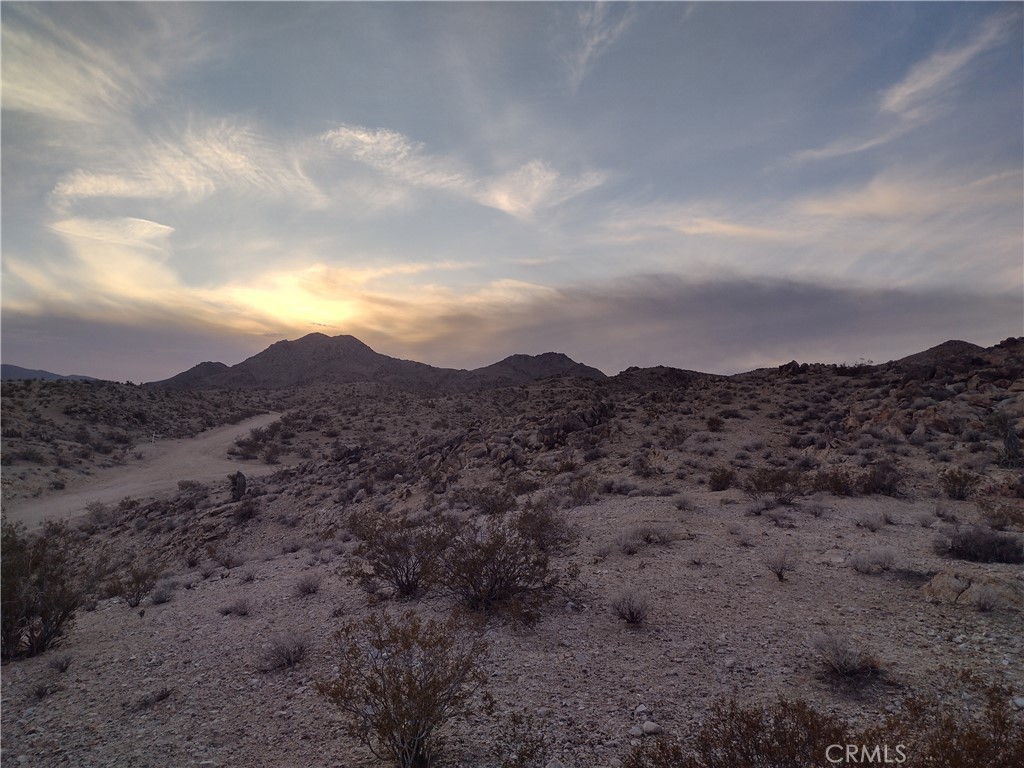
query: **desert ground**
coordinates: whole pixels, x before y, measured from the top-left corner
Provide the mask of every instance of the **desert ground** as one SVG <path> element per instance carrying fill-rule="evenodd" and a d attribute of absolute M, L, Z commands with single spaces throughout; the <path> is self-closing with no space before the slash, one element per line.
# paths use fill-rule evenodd
<path fill-rule="evenodd" d="M 632 751 L 655 739 L 685 742 L 719 700 L 766 705 L 781 696 L 802 700 L 859 728 L 876 724 L 912 696 L 932 695 L 960 718 L 978 714 L 986 686 L 1002 685 L 1016 728 L 1024 727 L 1024 569 L 1020 563 L 966 560 L 952 543 L 962 531 L 983 530 L 1019 541 L 1024 529 L 1024 473 L 1013 457 L 1013 435 L 1024 433 L 1024 340 L 1009 340 L 981 353 L 950 344 L 897 363 L 858 366 L 792 365 L 727 377 L 660 369 L 632 370 L 603 381 L 559 376 L 517 386 L 456 393 L 413 391 L 370 382 L 241 392 L 156 391 L 121 384 L 3 383 L 3 515 L 36 530 L 45 518 L 67 520 L 87 595 L 63 641 L 40 655 L 10 660 L 2 666 L 2 766 L 387 766 L 346 731 L 346 716 L 317 687 L 337 677 L 341 628 L 384 612 L 446 618 L 460 603 L 441 575 L 410 598 L 399 598 L 366 552 L 375 528 L 493 525 L 535 512 L 550 526 L 531 542 L 543 550 L 544 575 L 529 584 L 530 611 L 505 610 L 498 602 L 473 624 L 488 648 L 481 662 L 493 708 L 480 697 L 449 723 L 442 765 L 510 766 L 520 737 L 505 728 L 512 714 L 523 714 L 544 746 L 537 766 L 621 766 Z M 871 661 L 869 673 L 841 679 L 823 664 L 822 637 L 833 637 Z M 631 624 L 615 600 L 628 592 L 645 615 Z M 228 476 L 241 470 L 248 482 L 244 496 L 233 502 Z M 124 589 L 139 574 L 149 575 L 137 604 Z M 290 640 L 305 651 L 284 663 L 277 651 Z"/>

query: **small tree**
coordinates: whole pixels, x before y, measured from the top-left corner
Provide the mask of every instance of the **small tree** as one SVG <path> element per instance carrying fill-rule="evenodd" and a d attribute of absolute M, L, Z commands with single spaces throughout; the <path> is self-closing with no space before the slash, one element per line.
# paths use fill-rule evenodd
<path fill-rule="evenodd" d="M 385 612 L 345 626 L 337 635 L 340 645 L 339 675 L 335 681 L 317 683 L 317 689 L 348 715 L 347 733 L 365 744 L 379 759 L 391 759 L 402 768 L 422 768 L 432 765 L 443 742 L 441 729 L 448 721 L 466 710 L 469 702 L 487 680 L 479 662 L 488 648 L 479 634 L 470 630 L 454 615 L 443 621 L 423 620 L 411 609 L 395 619 Z"/>
<path fill-rule="evenodd" d="M 4 522 L 2 526 L 0 589 L 2 600 L 0 611 L 0 654 L 4 660 L 36 655 L 57 644 L 72 626 L 75 612 L 83 600 L 83 590 L 78 586 L 73 566 L 76 545 L 65 524 L 47 523 L 40 535 L 28 535 L 22 525 Z"/>

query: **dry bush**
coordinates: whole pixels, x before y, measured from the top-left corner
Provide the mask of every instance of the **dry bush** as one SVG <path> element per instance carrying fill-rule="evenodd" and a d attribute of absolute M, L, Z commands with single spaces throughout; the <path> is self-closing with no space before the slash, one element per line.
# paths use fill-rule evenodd
<path fill-rule="evenodd" d="M 156 585 L 158 574 L 152 567 L 132 565 L 129 569 L 124 579 L 118 581 L 116 585 L 118 592 L 130 607 L 137 607 Z"/>
<path fill-rule="evenodd" d="M 470 488 L 472 489 L 456 490 L 449 494 L 449 503 L 466 503 L 486 515 L 499 516 L 509 513 L 516 508 L 516 499 L 514 495 L 505 489 L 493 488 Z"/>
<path fill-rule="evenodd" d="M 315 573 L 306 573 L 301 576 L 296 583 L 296 594 L 301 597 L 311 596 L 317 593 L 320 589 L 321 579 L 319 575 Z"/>
<path fill-rule="evenodd" d="M 74 658 L 68 653 L 63 654 L 59 654 L 49 659 L 48 666 L 59 674 L 65 673 L 69 668 Z"/>
<path fill-rule="evenodd" d="M 846 744 L 850 738 L 846 724 L 832 715 L 820 713 L 805 702 L 780 698 L 775 703 L 762 708 L 757 706 L 744 707 L 734 700 L 716 702 L 703 725 L 687 746 L 672 744 L 662 739 L 634 748 L 623 763 L 623 768 L 806 768 L 811 765 L 818 765 L 830 744 Z"/>
<path fill-rule="evenodd" d="M 994 685 L 984 691 L 985 709 L 973 717 L 951 712 L 932 697 L 916 696 L 905 699 L 898 710 L 877 725 L 858 732 L 835 716 L 818 711 L 805 702 L 780 699 L 773 705 L 744 707 L 733 701 L 716 703 L 697 734 L 684 745 L 658 738 L 633 748 L 623 763 L 623 768 L 801 768 L 828 764 L 826 749 L 839 744 L 843 751 L 832 749 L 832 756 L 845 755 L 846 744 L 858 748 L 853 760 L 836 764 L 898 763 L 906 768 L 1018 768 L 1024 749 L 1024 728 L 1010 706 L 1011 690 Z M 881 749 L 888 747 L 888 757 Z"/>
<path fill-rule="evenodd" d="M 177 586 L 176 582 L 171 579 L 161 579 L 155 586 L 151 594 L 151 602 L 155 605 L 164 604 L 172 600 Z"/>
<path fill-rule="evenodd" d="M 418 768 L 433 765 L 443 746 L 443 728 L 452 718 L 468 713 L 470 704 L 487 679 L 480 663 L 487 650 L 485 641 L 454 616 L 443 622 L 432 619 L 424 621 L 412 610 L 396 619 L 385 613 L 345 625 L 337 635 L 340 655 L 337 680 L 317 683 L 317 689 L 345 713 L 347 733 L 367 746 L 377 758 L 393 761 L 402 768 Z"/>
<path fill-rule="evenodd" d="M 250 606 L 249 602 L 245 597 L 241 597 L 228 604 L 222 606 L 219 610 L 220 615 L 233 615 L 242 617 L 250 615 Z"/>
<path fill-rule="evenodd" d="M 788 505 L 793 504 L 796 498 L 801 492 L 800 480 L 796 474 L 786 469 L 767 467 L 760 467 L 749 474 L 743 484 L 743 490 L 751 500 L 756 501 L 768 497 L 774 500 L 777 504 Z"/>
<path fill-rule="evenodd" d="M 870 531 L 876 532 L 884 526 L 885 522 L 885 518 L 881 513 L 875 512 L 862 512 L 855 520 L 855 526 L 865 528 Z"/>
<path fill-rule="evenodd" d="M 882 461 L 870 467 L 860 478 L 861 491 L 865 494 L 870 495 L 878 494 L 896 497 L 902 494 L 901 487 L 904 481 L 904 476 L 901 470 L 894 464 L 888 461 Z"/>
<path fill-rule="evenodd" d="M 501 721 L 494 734 L 490 752 L 495 761 L 495 768 L 543 768 L 549 764 L 551 745 L 540 724 L 531 716 L 518 713 L 513 713 Z"/>
<path fill-rule="evenodd" d="M 73 624 L 75 613 L 82 603 L 84 596 L 73 567 L 77 544 L 64 524 L 47 523 L 40 534 L 28 534 L 22 525 L 3 522 L 0 549 L 0 593 L 2 600 L 0 611 L 0 658 L 5 660 L 36 655 L 58 644 Z"/>
<path fill-rule="evenodd" d="M 616 616 L 632 626 L 638 626 L 646 620 L 650 612 L 650 603 L 648 599 L 633 590 L 629 590 L 622 593 L 612 600 L 610 606 Z"/>
<path fill-rule="evenodd" d="M 1024 563 L 1024 542 L 1019 537 L 976 526 L 959 526 L 951 535 L 938 537 L 935 546 L 937 552 L 950 555 L 957 558 L 977 562 L 1014 563 Z"/>
<path fill-rule="evenodd" d="M 407 517 L 380 516 L 372 520 L 363 520 L 357 527 L 363 540 L 354 552 L 369 566 L 373 577 L 391 586 L 396 596 L 402 599 L 414 598 L 426 591 L 437 581 L 440 565 L 451 531 L 444 519 L 440 518 L 418 525 Z M 363 574 L 353 573 L 362 579 Z"/>
<path fill-rule="evenodd" d="M 950 499 L 963 500 L 969 497 L 981 482 L 981 476 L 969 470 L 960 468 L 950 468 L 939 475 L 939 483 L 942 490 Z"/>
<path fill-rule="evenodd" d="M 308 643 L 304 636 L 293 634 L 286 634 L 273 637 L 263 654 L 264 671 L 272 671 L 297 666 L 304 658 L 308 649 Z"/>
<path fill-rule="evenodd" d="M 776 575 L 777 579 L 781 582 L 785 580 L 786 574 L 795 570 L 797 563 L 797 559 L 791 550 L 782 549 L 769 552 L 764 558 L 764 563 L 769 570 Z"/>
<path fill-rule="evenodd" d="M 993 611 L 1002 606 L 1002 600 L 998 591 L 989 585 L 984 585 L 977 589 L 974 596 L 975 605 L 980 612 L 987 613 Z"/>
<path fill-rule="evenodd" d="M 934 697 L 916 696 L 904 700 L 899 710 L 885 719 L 879 726 L 865 730 L 857 740 L 859 744 L 904 744 L 906 757 L 905 768 L 928 768 L 941 766 L 951 768 L 1020 768 L 1020 758 L 1024 753 L 1024 728 L 1019 715 L 1011 710 L 1012 690 L 993 684 L 980 691 L 985 702 L 982 710 L 972 716 L 944 708 Z"/>
<path fill-rule="evenodd" d="M 1001 531 L 1011 528 L 1024 529 L 1024 504 L 1003 503 L 990 499 L 984 499 L 977 502 L 981 517 L 993 530 Z"/>
<path fill-rule="evenodd" d="M 869 574 L 881 571 L 889 570 L 895 562 L 896 556 L 896 551 L 891 547 L 878 547 L 866 553 L 859 553 L 852 558 L 852 567 L 860 573 Z"/>
<path fill-rule="evenodd" d="M 579 537 L 578 531 L 563 514 L 557 511 L 552 505 L 530 499 L 522 511 L 512 518 L 511 525 L 524 539 L 532 541 L 537 548 L 543 552 L 560 553 L 566 552 Z"/>
<path fill-rule="evenodd" d="M 734 470 L 724 467 L 719 467 L 712 470 L 709 476 L 709 490 L 718 492 L 729 489 L 735 483 L 735 474 Z"/>
<path fill-rule="evenodd" d="M 450 540 L 441 562 L 441 582 L 447 591 L 471 610 L 486 614 L 505 609 L 515 617 L 528 621 L 534 616 L 533 610 L 545 592 L 557 584 L 557 578 L 551 570 L 547 553 L 540 549 L 534 540 L 524 537 L 513 525 L 492 517 L 482 522 L 475 521 L 452 527 Z"/>
<path fill-rule="evenodd" d="M 859 489 L 858 482 L 851 472 L 842 468 L 836 467 L 831 469 L 818 472 L 813 478 L 811 482 L 812 489 L 817 492 L 827 492 L 837 496 L 855 496 Z"/>
<path fill-rule="evenodd" d="M 845 682 L 859 682 L 874 676 L 880 672 L 880 665 L 877 659 L 855 647 L 846 639 L 833 634 L 823 634 L 814 640 L 813 647 L 829 676 Z"/>

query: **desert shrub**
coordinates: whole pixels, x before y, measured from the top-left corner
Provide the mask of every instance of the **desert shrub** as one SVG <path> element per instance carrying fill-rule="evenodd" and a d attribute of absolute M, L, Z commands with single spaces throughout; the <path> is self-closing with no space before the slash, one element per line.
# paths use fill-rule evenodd
<path fill-rule="evenodd" d="M 557 577 L 551 572 L 548 556 L 532 539 L 524 537 L 514 526 L 496 518 L 488 518 L 483 522 L 471 522 L 453 528 L 449 545 L 442 559 L 442 583 L 449 593 L 472 610 L 488 615 L 501 608 L 508 608 L 512 614 L 528 620 L 538 599 L 557 582 Z"/>
<path fill-rule="evenodd" d="M 58 644 L 73 624 L 75 612 L 82 603 L 84 595 L 73 568 L 77 547 L 65 524 L 47 523 L 40 534 L 28 534 L 22 525 L 3 522 L 0 549 L 0 600 L 0 657 L 6 660 L 24 656 L 34 656 Z"/>
<path fill-rule="evenodd" d="M 960 468 L 950 468 L 941 473 L 939 477 L 939 483 L 942 490 L 949 498 L 959 500 L 967 499 L 980 483 L 982 478 L 974 472 Z"/>
<path fill-rule="evenodd" d="M 905 768 L 929 768 L 936 766 L 955 768 L 1018 768 L 1024 749 L 1024 731 L 1019 716 L 1011 710 L 1012 691 L 994 684 L 981 691 L 985 701 L 982 711 L 973 716 L 966 717 L 941 706 L 934 697 L 917 696 L 904 700 L 901 707 L 878 726 L 865 731 L 856 741 L 866 744 L 903 744 L 907 758 Z"/>
<path fill-rule="evenodd" d="M 732 486 L 735 480 L 735 474 L 734 470 L 724 467 L 719 467 L 712 470 L 709 476 L 709 489 L 712 491 L 722 491 L 726 490 Z"/>
<path fill-rule="evenodd" d="M 589 477 L 577 477 L 572 480 L 568 487 L 568 498 L 570 503 L 573 507 L 585 505 L 591 502 L 597 486 L 593 478 Z"/>
<path fill-rule="evenodd" d="M 565 552 L 578 539 L 578 532 L 565 516 L 549 505 L 528 503 L 524 509 L 512 518 L 511 524 L 518 534 L 535 545 L 540 551 L 554 553 Z"/>
<path fill-rule="evenodd" d="M 68 670 L 74 658 L 68 653 L 59 654 L 49 659 L 48 666 L 56 672 L 62 674 Z"/>
<path fill-rule="evenodd" d="M 637 626 L 644 622 L 650 613 L 650 603 L 647 598 L 633 590 L 628 590 L 618 595 L 611 601 L 610 606 L 616 616 L 632 626 Z"/>
<path fill-rule="evenodd" d="M 1020 466 L 1024 461 L 1020 444 L 1020 439 L 1015 430 L 1012 421 L 1006 413 L 998 411 L 991 416 L 991 425 L 1003 442 L 1003 446 L 999 456 L 999 464 L 1009 467 Z"/>
<path fill-rule="evenodd" d="M 518 713 L 513 713 L 501 721 L 495 730 L 490 752 L 495 761 L 495 768 L 543 768 L 549 764 L 549 756 L 551 745 L 542 728 L 531 716 Z"/>
<path fill-rule="evenodd" d="M 1019 563 L 1024 562 L 1024 542 L 1019 537 L 977 526 L 960 526 L 948 537 L 940 536 L 936 542 L 936 550 L 960 559 L 978 562 Z"/>
<path fill-rule="evenodd" d="M 364 521 L 360 526 L 360 534 L 363 540 L 355 551 L 369 567 L 373 577 L 391 586 L 398 598 L 413 598 L 430 588 L 437 580 L 441 560 L 450 532 L 441 519 L 417 526 L 407 518 L 379 517 L 371 521 Z"/>
<path fill-rule="evenodd" d="M 801 491 L 799 477 L 785 469 L 766 467 L 760 467 L 749 474 L 743 484 L 743 489 L 749 498 L 756 501 L 766 497 L 771 497 L 776 503 L 786 505 L 792 504 Z"/>
<path fill-rule="evenodd" d="M 250 606 L 249 602 L 246 598 L 242 597 L 224 605 L 219 609 L 219 613 L 224 616 L 232 615 L 241 617 L 248 616 L 250 612 Z"/>
<path fill-rule="evenodd" d="M 713 415 L 706 418 L 706 427 L 709 432 L 720 432 L 724 426 L 724 421 L 721 417 Z"/>
<path fill-rule="evenodd" d="M 660 740 L 634 748 L 623 763 L 624 768 L 805 768 L 819 763 L 830 745 L 847 743 L 850 739 L 846 725 L 835 716 L 819 712 L 805 702 L 780 698 L 774 704 L 763 707 L 755 706 L 745 707 L 733 700 L 715 703 L 702 727 L 686 747 Z"/>
<path fill-rule="evenodd" d="M 833 634 L 824 634 L 814 639 L 813 647 L 829 676 L 845 682 L 859 682 L 880 673 L 880 665 L 877 659 L 857 648 L 848 640 Z"/>
<path fill-rule="evenodd" d="M 1018 504 L 1001 503 L 991 500 L 979 500 L 977 504 L 982 518 L 992 529 L 1002 531 L 1011 527 L 1024 528 L 1024 505 Z"/>
<path fill-rule="evenodd" d="M 336 680 L 317 683 L 317 689 L 347 715 L 346 729 L 349 735 L 365 744 L 377 758 L 393 761 L 402 768 L 420 768 L 432 765 L 443 746 L 443 727 L 453 718 L 467 712 L 470 703 L 487 680 L 479 663 L 487 650 L 485 640 L 453 616 L 442 622 L 432 619 L 424 621 L 412 610 L 395 619 L 385 613 L 345 625 L 337 635 L 340 655 Z"/>
<path fill-rule="evenodd" d="M 616 539 L 616 543 L 622 552 L 627 555 L 635 555 L 644 546 L 645 542 L 638 536 L 635 528 L 620 533 Z"/>
<path fill-rule="evenodd" d="M 151 602 L 155 605 L 163 604 L 172 601 L 176 587 L 175 581 L 168 579 L 162 579 L 156 583 L 151 594 Z"/>
<path fill-rule="evenodd" d="M 869 574 L 879 571 L 889 570 L 895 562 L 896 552 L 892 547 L 877 547 L 865 553 L 859 553 L 853 557 L 851 563 L 853 568 L 860 573 Z"/>
<path fill-rule="evenodd" d="M 856 517 L 855 526 L 865 528 L 872 532 L 876 532 L 882 528 L 885 523 L 885 518 L 880 512 L 863 512 Z"/>
<path fill-rule="evenodd" d="M 308 649 L 308 643 L 304 636 L 293 634 L 284 634 L 273 637 L 263 653 L 264 671 L 272 671 L 297 666 L 304 658 Z"/>
<path fill-rule="evenodd" d="M 236 504 L 232 510 L 232 516 L 237 523 L 244 523 L 254 519 L 258 516 L 259 510 L 259 502 L 254 498 L 250 496 L 245 496 L 240 502 Z"/>
<path fill-rule="evenodd" d="M 858 490 L 858 484 L 851 472 L 841 468 L 837 467 L 831 469 L 818 472 L 812 480 L 812 487 L 814 491 L 827 492 L 837 496 L 854 496 Z"/>
<path fill-rule="evenodd" d="M 785 580 L 785 575 L 790 572 L 794 571 L 797 563 L 797 559 L 791 551 L 786 549 L 780 549 L 768 553 L 764 558 L 764 563 L 769 570 L 776 575 L 777 579 L 781 582 Z"/>
<path fill-rule="evenodd" d="M 516 498 L 508 490 L 496 488 L 473 488 L 454 491 L 450 494 L 450 501 L 454 503 L 463 502 L 475 508 L 485 515 L 500 516 L 512 511 L 516 508 Z"/>
<path fill-rule="evenodd" d="M 133 565 L 129 569 L 124 579 L 120 580 L 120 594 L 131 608 L 137 607 L 156 585 L 158 574 L 154 569 L 146 566 Z"/>
<path fill-rule="evenodd" d="M 869 495 L 878 494 L 896 497 L 901 494 L 901 487 L 904 481 L 903 473 L 896 465 L 888 461 L 883 461 L 871 466 L 866 472 L 861 475 L 860 482 L 862 492 Z"/>
<path fill-rule="evenodd" d="M 302 597 L 310 596 L 319 592 L 321 580 L 318 574 L 312 573 L 306 573 L 301 576 L 296 583 L 296 594 Z"/>

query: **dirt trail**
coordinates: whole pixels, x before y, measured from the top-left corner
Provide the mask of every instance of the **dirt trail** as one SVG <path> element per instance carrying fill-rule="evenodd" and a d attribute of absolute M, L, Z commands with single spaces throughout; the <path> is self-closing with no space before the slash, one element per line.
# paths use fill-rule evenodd
<path fill-rule="evenodd" d="M 251 428 L 264 426 L 278 419 L 280 413 L 268 413 L 231 425 L 214 428 L 192 438 L 161 440 L 140 445 L 145 458 L 76 479 L 64 492 L 42 498 L 9 500 L 4 505 L 4 517 L 11 521 L 21 521 L 31 528 L 38 526 L 46 519 L 63 519 L 79 515 L 90 502 L 116 503 L 126 496 L 154 496 L 176 490 L 178 481 L 189 479 L 204 482 L 226 481 L 226 475 L 240 469 L 248 476 L 267 474 L 276 469 L 260 462 L 236 460 L 227 456 L 226 451 L 235 439 L 248 433 Z"/>

